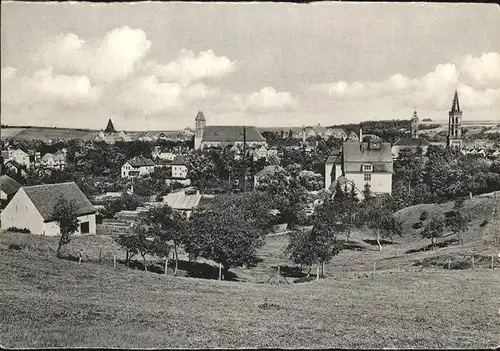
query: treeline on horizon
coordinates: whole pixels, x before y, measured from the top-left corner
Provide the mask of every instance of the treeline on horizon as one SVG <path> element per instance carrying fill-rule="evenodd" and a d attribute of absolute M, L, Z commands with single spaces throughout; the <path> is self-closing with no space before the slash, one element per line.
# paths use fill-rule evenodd
<path fill-rule="evenodd" d="M 1 124 L 0 128 L 6 128 L 4 129 L 15 128 L 22 128 L 29 129 L 33 128 L 40 129 L 55 129 L 66 130 L 85 131 L 95 131 L 97 130 L 82 128 L 73 128 L 65 127 L 61 128 L 57 127 L 37 126 L 22 126 L 24 125 L 16 126 L 18 125 L 15 126 L 3 124 Z"/>

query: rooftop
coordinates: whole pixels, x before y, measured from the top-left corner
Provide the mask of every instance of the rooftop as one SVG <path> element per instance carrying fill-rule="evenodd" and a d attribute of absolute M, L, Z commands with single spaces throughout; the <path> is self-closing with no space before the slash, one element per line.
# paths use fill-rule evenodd
<path fill-rule="evenodd" d="M 156 165 L 155 164 L 151 159 L 146 158 L 141 155 L 138 155 L 127 162 L 133 167 L 152 166 Z"/>
<path fill-rule="evenodd" d="M 55 206 L 61 197 L 75 204 L 76 209 L 76 213 L 78 216 L 86 214 L 95 213 L 95 209 L 85 195 L 74 182 L 50 184 L 31 186 L 22 188 L 39 212 L 45 221 L 50 221 Z"/>
<path fill-rule="evenodd" d="M 431 144 L 426 140 L 421 138 L 399 138 L 394 144 L 394 146 L 412 146 L 416 147 L 421 146 L 427 146 Z"/>
<path fill-rule="evenodd" d="M 238 141 L 243 142 L 243 131 L 246 127 L 246 141 L 249 142 L 262 141 L 266 141 L 266 140 L 257 129 L 255 126 L 205 126 L 203 133 L 203 141 L 222 142 L 233 142 Z"/>
<path fill-rule="evenodd" d="M 186 195 L 184 191 L 177 191 L 179 192 L 170 193 L 163 197 L 163 201 L 169 205 L 172 209 L 181 210 L 192 210 L 198 207 L 199 204 L 202 197 L 202 195 L 198 194 Z"/>
<path fill-rule="evenodd" d="M 391 144 L 387 143 L 379 142 L 380 148 L 378 149 L 371 149 L 368 142 L 346 141 L 343 145 L 344 158 L 344 162 L 387 162 L 392 163 L 392 157 Z"/>
<path fill-rule="evenodd" d="M 6 175 L 2 175 L 1 177 L 0 175 L 0 188 L 5 194 L 10 195 L 16 192 L 21 186 L 19 183 L 10 177 Z"/>

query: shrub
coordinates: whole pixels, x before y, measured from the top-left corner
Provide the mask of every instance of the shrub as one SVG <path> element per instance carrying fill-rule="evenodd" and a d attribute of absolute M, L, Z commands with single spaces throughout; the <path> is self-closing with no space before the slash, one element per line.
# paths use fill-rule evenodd
<path fill-rule="evenodd" d="M 423 226 L 423 222 L 419 221 L 421 222 L 417 222 L 412 226 L 413 228 L 414 229 L 421 229 Z"/>
<path fill-rule="evenodd" d="M 20 233 L 29 233 L 27 234 L 31 233 L 29 229 L 25 228 L 21 229 L 16 227 L 10 227 L 6 230 L 8 231 Z"/>
<path fill-rule="evenodd" d="M 305 277 L 301 277 L 295 280 L 294 283 L 301 283 L 314 281 L 317 278 L 313 276 L 306 277 L 308 276 L 303 276 Z"/>
<path fill-rule="evenodd" d="M 483 227 L 487 225 L 488 224 L 488 220 L 486 218 L 480 225 L 480 227 Z"/>
<path fill-rule="evenodd" d="M 13 244 L 9 244 L 8 249 L 10 250 L 14 250 L 18 251 L 23 249 L 24 247 L 25 249 L 25 245 Z"/>
<path fill-rule="evenodd" d="M 428 211 L 424 210 L 420 215 L 419 219 L 421 220 L 419 221 L 425 221 L 428 217 Z"/>

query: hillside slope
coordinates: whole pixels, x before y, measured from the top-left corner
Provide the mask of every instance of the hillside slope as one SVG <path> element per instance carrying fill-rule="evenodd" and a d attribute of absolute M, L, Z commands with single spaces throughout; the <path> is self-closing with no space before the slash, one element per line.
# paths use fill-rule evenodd
<path fill-rule="evenodd" d="M 492 347 L 497 345 L 500 337 L 498 308 L 500 304 L 497 292 L 490 287 L 500 285 L 500 274 L 492 270 L 403 272 L 364 279 L 330 279 L 309 283 L 277 286 L 173 277 L 127 269 L 121 266 L 116 271 L 108 266 L 71 262 L 22 251 L 0 250 L 0 287 L 2 294 L 0 301 L 0 340 L 4 347 L 193 347 L 197 348 L 230 347 L 270 347 L 289 348 L 308 347 L 377 348 L 386 347 L 407 348 Z"/>

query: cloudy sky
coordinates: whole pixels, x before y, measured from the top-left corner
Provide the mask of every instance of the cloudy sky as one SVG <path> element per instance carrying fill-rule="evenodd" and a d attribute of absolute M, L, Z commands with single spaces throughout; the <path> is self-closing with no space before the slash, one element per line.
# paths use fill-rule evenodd
<path fill-rule="evenodd" d="M 11 3 L 1 2 L 1 115 L 3 124 L 104 128 L 108 118 L 112 118 L 117 128 L 127 130 L 180 129 L 193 124 L 197 110 L 204 110 L 209 124 L 251 124 L 259 126 L 297 126 L 320 123 L 324 125 L 382 119 L 410 118 L 415 108 L 422 118 L 445 119 L 451 106 L 454 90 L 458 89 L 465 120 L 500 120 L 500 10 L 495 4 L 446 4 L 322 3 L 314 4 L 146 3 L 118 4 L 54 3 Z"/>

